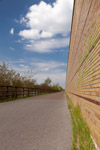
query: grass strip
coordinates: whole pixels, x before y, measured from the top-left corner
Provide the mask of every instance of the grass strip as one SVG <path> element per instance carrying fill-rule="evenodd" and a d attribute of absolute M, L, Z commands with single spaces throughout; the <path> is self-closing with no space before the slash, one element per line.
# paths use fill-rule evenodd
<path fill-rule="evenodd" d="M 0 99 L 0 103 L 8 102 L 12 101 L 19 100 L 27 98 L 34 97 L 42 95 L 52 94 L 50 93 L 42 93 L 44 94 L 33 95 L 21 97 L 16 98 L 12 98 L 1 100 Z"/>
<path fill-rule="evenodd" d="M 83 119 L 81 111 L 79 106 L 75 107 L 72 102 L 67 93 L 66 94 L 66 95 L 68 103 L 68 108 L 69 108 L 72 120 L 73 134 L 72 142 L 72 146 L 71 150 L 96 150 L 96 149 L 93 142 L 91 138 L 89 129 L 87 125 Z"/>

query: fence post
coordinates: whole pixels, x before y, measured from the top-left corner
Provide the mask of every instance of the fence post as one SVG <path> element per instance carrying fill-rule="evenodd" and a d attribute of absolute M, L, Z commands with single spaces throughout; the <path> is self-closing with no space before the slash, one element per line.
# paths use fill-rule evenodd
<path fill-rule="evenodd" d="M 32 88 L 32 95 L 36 95 L 36 93 L 35 88 Z"/>
<path fill-rule="evenodd" d="M 33 95 L 34 90 L 35 89 L 31 88 L 31 95 Z"/>
<path fill-rule="evenodd" d="M 37 95 L 37 88 L 35 88 L 35 95 Z"/>
<path fill-rule="evenodd" d="M 24 86 L 23 88 L 23 98 L 24 96 Z"/>
<path fill-rule="evenodd" d="M 15 87 L 16 91 L 15 89 L 16 93 L 16 99 L 18 95 L 17 91 L 17 87 Z"/>
<path fill-rule="evenodd" d="M 4 96 L 4 99 L 15 98 L 19 97 L 21 94 L 21 97 L 24 97 L 26 95 L 30 96 L 30 93 L 32 95 L 36 95 L 40 94 L 47 93 L 59 92 L 59 90 L 54 89 L 56 90 L 54 90 L 46 88 L 37 87 L 31 88 L 33 87 L 29 88 L 31 87 L 21 87 L 7 86 L 0 86 L 1 90 L 0 88 L 0 98 L 1 100 Z M 3 89 L 4 87 L 4 91 Z"/>
<path fill-rule="evenodd" d="M 28 90 L 28 97 L 30 95 L 29 91 L 29 87 Z"/>
<path fill-rule="evenodd" d="M 7 88 L 6 95 L 7 100 L 8 98 L 8 86 L 5 88 Z"/>

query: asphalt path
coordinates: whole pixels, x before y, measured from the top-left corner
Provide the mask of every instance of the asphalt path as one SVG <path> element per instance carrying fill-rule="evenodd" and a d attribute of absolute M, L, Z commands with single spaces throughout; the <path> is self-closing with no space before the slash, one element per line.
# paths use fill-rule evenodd
<path fill-rule="evenodd" d="M 40 96 L 9 102 L 4 103 L 0 103 L 0 150 L 69 150 L 71 149 L 72 133 L 71 118 L 67 107 L 67 103 L 66 98 L 64 92 L 58 92 L 60 93 L 51 94 Z"/>

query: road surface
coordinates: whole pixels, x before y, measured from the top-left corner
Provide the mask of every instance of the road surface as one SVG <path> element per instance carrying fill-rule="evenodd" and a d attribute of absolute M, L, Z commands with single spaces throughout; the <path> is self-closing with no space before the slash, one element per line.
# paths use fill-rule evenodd
<path fill-rule="evenodd" d="M 70 150 L 71 146 L 72 134 L 72 129 L 70 116 L 69 112 L 67 108 L 67 103 L 64 92 L 60 92 L 60 93 L 51 94 L 20 100 L 10 102 L 2 103 L 0 105 L 0 150 Z"/>

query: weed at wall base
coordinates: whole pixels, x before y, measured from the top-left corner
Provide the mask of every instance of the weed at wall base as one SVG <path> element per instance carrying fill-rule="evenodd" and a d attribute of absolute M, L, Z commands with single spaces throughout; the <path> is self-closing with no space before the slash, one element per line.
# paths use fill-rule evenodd
<path fill-rule="evenodd" d="M 72 144 L 72 148 L 70 149 L 75 150 L 96 150 L 90 135 L 90 133 L 89 129 L 87 125 L 83 119 L 81 111 L 79 106 L 75 107 L 71 101 L 68 95 L 67 96 L 67 92 L 66 95 L 68 104 L 68 108 L 69 108 L 72 120 L 73 133 Z"/>

